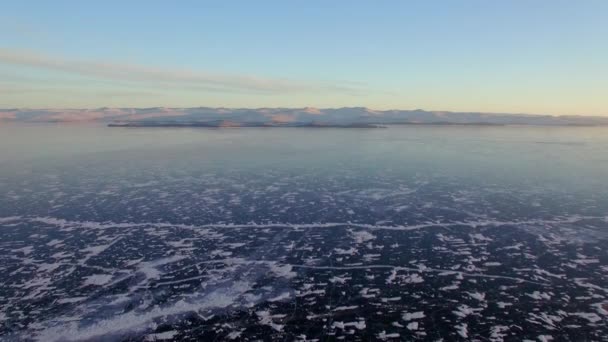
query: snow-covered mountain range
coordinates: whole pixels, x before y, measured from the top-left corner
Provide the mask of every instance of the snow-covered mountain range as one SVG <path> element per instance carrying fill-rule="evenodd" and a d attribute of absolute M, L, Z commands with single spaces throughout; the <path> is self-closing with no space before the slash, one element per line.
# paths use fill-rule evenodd
<path fill-rule="evenodd" d="M 350 107 L 321 109 L 313 108 L 211 108 L 207 107 L 185 108 L 173 108 L 156 107 L 152 108 L 109 108 L 87 109 L 0 109 L 0 122 L 101 122 L 105 123 L 145 125 L 152 124 L 181 124 L 181 125 L 210 123 L 214 126 L 246 126 L 250 125 L 281 126 L 306 125 L 346 125 L 383 124 L 479 124 L 568 125 L 608 125 L 608 117 L 594 116 L 565 116 L 517 114 L 466 112 L 430 111 L 420 110 L 373 110 L 362 107 Z"/>

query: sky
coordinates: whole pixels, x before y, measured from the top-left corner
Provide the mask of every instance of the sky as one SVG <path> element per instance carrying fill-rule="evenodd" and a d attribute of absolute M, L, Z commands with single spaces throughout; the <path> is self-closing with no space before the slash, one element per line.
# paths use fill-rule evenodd
<path fill-rule="evenodd" d="M 374 1 L 155 1 L 61 1 L 3 0 L 0 13 L 0 108 L 195 107 L 340 107 L 361 106 L 377 109 L 412 109 L 568 115 L 608 115 L 608 1 L 517 0 L 501 1 L 478 0 Z"/>

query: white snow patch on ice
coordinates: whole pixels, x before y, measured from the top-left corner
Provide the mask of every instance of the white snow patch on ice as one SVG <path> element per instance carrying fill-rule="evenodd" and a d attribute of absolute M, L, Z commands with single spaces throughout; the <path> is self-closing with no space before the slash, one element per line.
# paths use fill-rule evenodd
<path fill-rule="evenodd" d="M 372 240 L 376 238 L 376 236 L 372 234 L 367 231 L 359 231 L 349 230 L 350 233 L 352 237 L 355 241 L 357 243 L 363 243 Z"/>
<path fill-rule="evenodd" d="M 468 338 L 468 325 L 465 323 L 461 323 L 463 324 L 456 325 L 455 327 L 457 331 L 458 335 L 459 335 L 463 338 Z"/>
<path fill-rule="evenodd" d="M 110 282 L 112 278 L 112 275 L 102 274 L 97 274 L 85 277 L 85 282 L 84 280 L 83 286 L 94 285 L 101 286 L 106 284 Z"/>
<path fill-rule="evenodd" d="M 163 333 L 150 334 L 146 336 L 145 340 L 148 341 L 153 341 L 166 340 L 173 339 L 178 332 L 175 330 L 171 330 L 173 331 L 161 332 Z"/>
<path fill-rule="evenodd" d="M 423 311 L 419 311 L 415 312 L 404 312 L 402 317 L 404 321 L 408 321 L 412 320 L 421 319 L 425 317 L 425 315 Z"/>

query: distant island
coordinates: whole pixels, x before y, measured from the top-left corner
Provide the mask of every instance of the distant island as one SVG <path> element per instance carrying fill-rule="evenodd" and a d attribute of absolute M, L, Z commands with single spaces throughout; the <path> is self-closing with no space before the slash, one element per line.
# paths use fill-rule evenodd
<path fill-rule="evenodd" d="M 129 121 L 125 122 L 114 122 L 107 125 L 111 127 L 193 127 L 220 128 L 259 127 L 264 127 L 268 128 L 275 127 L 312 128 L 385 128 L 385 126 L 375 124 L 365 123 L 332 124 L 328 123 L 317 123 L 313 122 L 307 123 L 284 123 L 262 122 L 237 122 L 215 121 Z"/>
<path fill-rule="evenodd" d="M 582 126 L 608 126 L 608 116 L 563 116 L 526 114 L 435 111 L 428 111 L 420 109 L 410 110 L 374 110 L 363 107 L 328 108 L 322 109 L 308 107 L 302 108 L 212 108 L 208 107 L 178 108 L 152 107 L 154 108 L 109 108 L 87 109 L 0 109 L 0 122 L 45 122 L 50 123 L 73 122 L 93 122 L 104 123 L 111 127 L 297 127 L 326 128 L 379 128 L 388 125 L 475 125 L 480 126 L 513 125 Z"/>

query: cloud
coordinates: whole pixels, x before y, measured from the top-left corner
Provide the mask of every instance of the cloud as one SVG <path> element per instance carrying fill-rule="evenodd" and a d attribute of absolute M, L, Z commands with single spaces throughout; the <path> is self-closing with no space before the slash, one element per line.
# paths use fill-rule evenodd
<path fill-rule="evenodd" d="M 26 51 L 22 51 L 0 48 L 0 63 L 51 70 L 88 77 L 105 79 L 109 80 L 160 84 L 170 86 L 190 87 L 201 88 L 206 91 L 234 92 L 239 91 L 273 93 L 302 92 L 324 93 L 328 91 L 355 94 L 360 91 L 356 83 L 342 82 L 311 82 L 278 78 L 269 78 L 246 75 L 220 74 L 195 70 L 162 68 L 133 64 L 96 61 L 75 60 Z"/>
<path fill-rule="evenodd" d="M 9 84 L 7 85 L 0 84 L 0 95 L 22 95 L 34 93 L 48 93 L 71 94 L 78 96 L 89 93 L 81 87 L 80 88 L 74 87 L 55 87 L 21 86 Z M 165 95 L 161 92 L 157 91 L 156 92 L 150 91 L 128 90 L 118 89 L 111 91 L 95 91 L 95 95 L 103 97 L 157 97 Z"/>

